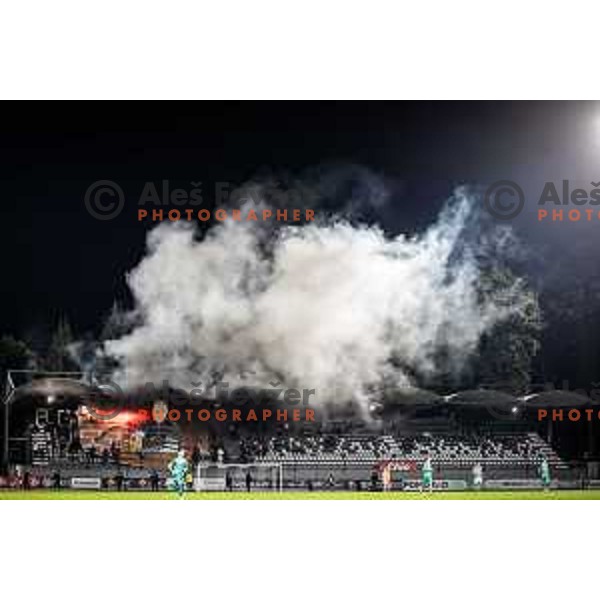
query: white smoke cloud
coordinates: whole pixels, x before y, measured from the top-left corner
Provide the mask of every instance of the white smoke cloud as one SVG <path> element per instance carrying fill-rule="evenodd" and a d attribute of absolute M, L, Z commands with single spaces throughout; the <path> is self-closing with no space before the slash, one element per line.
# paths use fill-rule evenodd
<path fill-rule="evenodd" d="M 425 379 L 436 374 L 436 354 L 443 348 L 458 372 L 476 349 L 482 334 L 520 308 L 517 289 L 510 301 L 497 302 L 490 298 L 484 305 L 476 290 L 480 269 L 474 253 L 465 242 L 472 203 L 462 197 L 443 211 L 437 222 L 421 235 L 389 237 L 378 227 L 353 226 L 345 222 L 315 223 L 300 227 L 285 227 L 266 233 L 260 224 L 228 221 L 216 226 L 199 242 L 191 225 L 161 224 L 149 234 L 147 255 L 129 276 L 139 326 L 120 339 L 108 341 L 104 350 L 120 362 L 117 380 L 130 387 L 167 379 L 171 385 L 189 390 L 200 380 L 206 385 L 218 372 L 231 387 L 241 384 L 265 386 L 275 379 L 287 386 L 316 389 L 316 403 L 355 400 L 366 409 L 371 393 L 384 381 L 398 385 L 410 385 L 414 373 Z"/>

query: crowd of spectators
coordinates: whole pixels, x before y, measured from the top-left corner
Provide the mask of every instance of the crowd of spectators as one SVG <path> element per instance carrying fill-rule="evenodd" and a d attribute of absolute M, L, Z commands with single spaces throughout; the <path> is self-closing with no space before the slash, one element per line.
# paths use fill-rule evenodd
<path fill-rule="evenodd" d="M 536 461 L 543 455 L 558 460 L 551 447 L 536 434 L 529 433 L 504 435 L 494 434 L 446 435 L 425 433 L 411 436 L 376 435 L 363 434 L 327 435 L 254 437 L 240 440 L 240 456 L 243 462 L 366 462 L 394 459 L 422 460 L 427 456 L 439 461 L 494 461 L 498 462 L 517 461 Z"/>

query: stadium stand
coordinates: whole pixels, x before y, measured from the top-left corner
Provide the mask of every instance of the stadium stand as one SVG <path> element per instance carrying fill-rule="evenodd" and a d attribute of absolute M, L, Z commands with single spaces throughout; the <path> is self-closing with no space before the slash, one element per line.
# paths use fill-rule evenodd
<path fill-rule="evenodd" d="M 418 470 L 428 454 L 439 477 L 470 482 L 472 467 L 477 463 L 481 464 L 487 477 L 503 480 L 536 479 L 541 459 L 545 456 L 556 474 L 565 471 L 567 467 L 548 443 L 535 433 L 495 434 L 491 432 L 465 435 L 420 433 L 408 435 L 392 435 L 360 434 L 299 436 L 289 435 L 247 439 L 240 442 L 240 455 L 248 462 L 280 463 L 283 467 L 284 487 L 324 486 L 328 480 L 335 481 L 335 486 L 368 486 L 375 467 L 387 461 L 402 461 L 411 466 L 412 474 L 405 477 L 418 478 Z"/>
<path fill-rule="evenodd" d="M 575 481 L 578 476 L 577 466 L 561 442 L 568 441 L 559 424 L 539 423 L 536 419 L 537 407 L 572 405 L 583 401 L 558 392 L 533 395 L 520 399 L 490 390 L 468 390 L 442 397 L 425 390 L 411 389 L 399 391 L 376 408 L 370 419 L 343 414 L 311 424 L 259 424 L 255 427 L 215 421 L 187 427 L 163 420 L 140 418 L 135 405 L 124 410 L 111 420 L 96 419 L 86 406 L 79 403 L 80 386 L 50 378 L 14 390 L 15 405 L 11 407 L 10 442 L 4 447 L 9 476 L 14 476 L 17 469 L 48 486 L 59 473 L 65 484 L 74 478 L 99 478 L 107 489 L 120 484 L 143 488 L 161 478 L 161 487 L 167 480 L 167 464 L 180 447 L 186 449 L 193 465 L 237 466 L 240 470 L 255 468 L 257 472 L 269 465 L 277 465 L 284 488 L 357 487 L 372 489 L 374 477 L 386 462 L 395 461 L 395 485 L 412 485 L 420 480 L 420 470 L 426 457 L 431 459 L 436 481 L 449 485 L 471 485 L 473 466 L 481 463 L 486 481 L 518 486 L 539 484 L 539 466 L 543 457 L 547 458 L 555 479 Z M 583 424 L 587 429 L 577 440 L 594 440 L 592 425 Z M 593 443 L 578 449 L 577 458 Z"/>
<path fill-rule="evenodd" d="M 422 460 L 429 454 L 432 460 L 440 462 L 501 463 L 536 462 L 544 454 L 550 462 L 558 465 L 561 461 L 552 448 L 535 433 L 508 435 L 432 435 L 424 434 L 408 436 L 376 435 L 325 435 L 298 437 L 270 437 L 264 440 L 257 439 L 241 440 L 241 454 L 248 460 L 271 462 L 345 462 L 372 463 L 377 461 L 395 459 Z"/>

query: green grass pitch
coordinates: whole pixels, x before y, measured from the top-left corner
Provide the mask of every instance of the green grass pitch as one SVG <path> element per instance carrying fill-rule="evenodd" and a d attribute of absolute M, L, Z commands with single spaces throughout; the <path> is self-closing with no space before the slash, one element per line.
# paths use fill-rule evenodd
<path fill-rule="evenodd" d="M 185 495 L 185 500 L 435 500 L 600 500 L 600 490 L 559 490 L 545 491 L 529 490 L 525 491 L 465 491 L 424 493 L 416 492 L 351 492 L 337 491 L 320 492 L 288 491 L 280 493 L 274 492 L 190 492 Z M 0 492 L 0 500 L 178 500 L 175 492 L 145 492 L 127 491 L 123 492 L 109 491 L 63 490 L 58 491 L 48 490 L 16 491 L 4 490 Z"/>

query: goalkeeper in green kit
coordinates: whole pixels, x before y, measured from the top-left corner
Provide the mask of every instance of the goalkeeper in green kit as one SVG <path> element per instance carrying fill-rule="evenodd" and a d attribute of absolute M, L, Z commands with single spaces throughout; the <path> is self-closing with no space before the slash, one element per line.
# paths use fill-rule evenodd
<path fill-rule="evenodd" d="M 541 463 L 540 468 L 540 473 L 542 484 L 545 490 L 549 490 L 551 482 L 551 477 L 549 464 L 546 457 L 544 456 Z"/>
<path fill-rule="evenodd" d="M 169 463 L 168 468 L 172 478 L 174 486 L 180 499 L 182 499 L 184 495 L 186 483 L 186 477 L 188 473 L 189 465 L 185 457 L 185 453 L 182 449 L 175 458 Z"/>
<path fill-rule="evenodd" d="M 421 492 L 427 488 L 431 492 L 433 488 L 433 469 L 430 456 L 428 454 L 422 466 L 422 479 Z"/>

